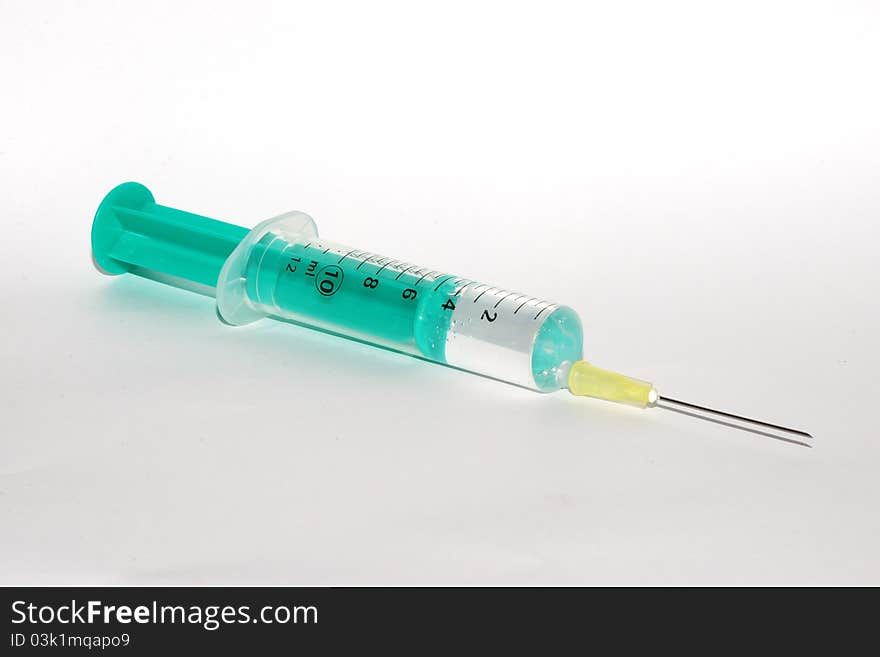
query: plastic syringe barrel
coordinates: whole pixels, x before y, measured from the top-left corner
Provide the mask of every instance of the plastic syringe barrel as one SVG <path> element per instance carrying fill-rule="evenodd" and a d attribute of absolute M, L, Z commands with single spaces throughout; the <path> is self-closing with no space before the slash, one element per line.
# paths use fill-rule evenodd
<path fill-rule="evenodd" d="M 105 197 L 96 214 L 92 230 L 92 248 L 96 264 L 107 273 L 118 274 L 137 268 L 216 288 L 219 275 L 224 263 L 235 248 L 248 233 L 249 229 L 195 214 L 157 204 L 149 190 L 139 183 L 127 182 L 116 187 Z"/>
<path fill-rule="evenodd" d="M 157 204 L 147 188 L 137 183 L 125 183 L 111 190 L 98 209 L 91 232 L 94 262 L 108 274 L 130 272 L 190 289 L 196 284 L 213 290 L 219 315 L 227 324 L 242 325 L 268 317 L 285 320 L 481 374 L 537 390 L 549 391 L 564 386 L 570 365 L 582 357 L 582 329 L 576 313 L 568 307 L 364 251 L 320 238 L 314 220 L 302 212 L 289 212 L 266 220 L 249 229 Z"/>

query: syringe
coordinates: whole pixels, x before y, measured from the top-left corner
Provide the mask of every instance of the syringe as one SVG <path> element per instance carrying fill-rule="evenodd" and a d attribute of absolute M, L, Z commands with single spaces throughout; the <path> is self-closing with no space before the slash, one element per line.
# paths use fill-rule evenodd
<path fill-rule="evenodd" d="M 286 320 L 546 393 L 564 388 L 574 394 L 645 407 L 665 408 L 806 446 L 811 436 L 807 433 L 661 396 L 652 384 L 597 367 L 582 359 L 583 337 L 579 316 L 569 307 L 319 238 L 315 222 L 303 212 L 291 212 L 264 221 L 251 229 L 156 204 L 153 195 L 141 184 L 130 182 L 117 186 L 104 198 L 96 214 L 91 232 L 94 261 L 103 272 L 116 275 L 127 271 L 190 288 L 197 286 L 214 290 L 219 316 L 230 325 L 244 325 L 265 317 Z"/>

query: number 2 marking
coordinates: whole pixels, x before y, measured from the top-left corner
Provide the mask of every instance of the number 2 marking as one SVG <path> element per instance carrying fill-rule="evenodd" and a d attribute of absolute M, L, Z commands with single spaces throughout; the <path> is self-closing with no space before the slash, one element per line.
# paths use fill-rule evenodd
<path fill-rule="evenodd" d="M 489 310 L 484 310 L 480 318 L 489 322 L 494 322 L 497 318 L 497 312 L 491 312 L 491 314 Z"/>

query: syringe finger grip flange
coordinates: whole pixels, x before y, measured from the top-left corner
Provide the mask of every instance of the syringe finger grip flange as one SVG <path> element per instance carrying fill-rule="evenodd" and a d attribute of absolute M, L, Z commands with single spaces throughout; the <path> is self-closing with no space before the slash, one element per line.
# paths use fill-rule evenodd
<path fill-rule="evenodd" d="M 272 241 L 281 240 L 287 243 L 310 240 L 318 236 L 317 225 L 308 214 L 296 210 L 266 220 L 254 227 L 234 250 L 222 267 L 217 283 L 216 298 L 218 313 L 223 321 L 234 326 L 249 324 L 266 316 L 265 312 L 256 307 L 247 294 L 247 268 L 254 246 L 266 238 Z M 269 252 L 267 248 L 264 253 Z"/>

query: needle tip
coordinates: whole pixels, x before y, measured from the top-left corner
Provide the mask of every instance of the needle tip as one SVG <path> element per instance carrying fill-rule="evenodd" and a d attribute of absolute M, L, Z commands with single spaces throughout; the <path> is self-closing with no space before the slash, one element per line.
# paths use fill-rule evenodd
<path fill-rule="evenodd" d="M 698 418 L 783 441 L 811 448 L 813 446 L 805 440 L 813 440 L 813 435 L 804 431 L 730 413 L 659 395 L 655 406 L 690 416 Z"/>

